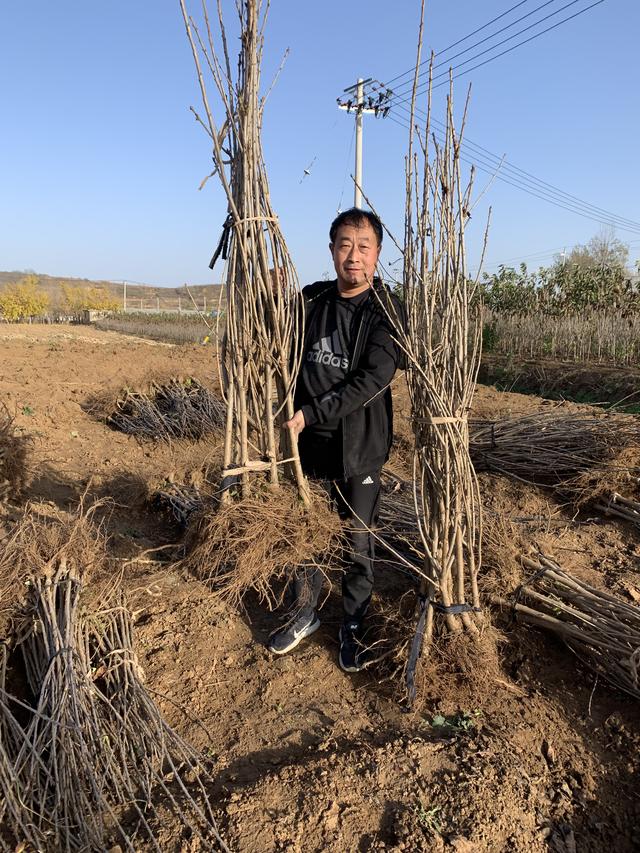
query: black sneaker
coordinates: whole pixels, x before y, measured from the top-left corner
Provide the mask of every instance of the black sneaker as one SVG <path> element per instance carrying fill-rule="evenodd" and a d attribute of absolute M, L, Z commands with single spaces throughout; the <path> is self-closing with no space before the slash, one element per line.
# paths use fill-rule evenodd
<path fill-rule="evenodd" d="M 315 610 L 307 610 L 288 623 L 282 628 L 275 632 L 269 639 L 267 647 L 272 653 L 280 655 L 287 653 L 296 647 L 302 640 L 315 632 L 320 626 L 320 621 Z"/>
<path fill-rule="evenodd" d="M 364 658 L 365 647 L 362 641 L 363 632 L 361 623 L 355 620 L 351 620 L 343 623 L 339 633 L 340 646 L 339 655 L 339 664 L 343 671 L 350 672 L 358 672 L 365 668 L 367 664 Z"/>

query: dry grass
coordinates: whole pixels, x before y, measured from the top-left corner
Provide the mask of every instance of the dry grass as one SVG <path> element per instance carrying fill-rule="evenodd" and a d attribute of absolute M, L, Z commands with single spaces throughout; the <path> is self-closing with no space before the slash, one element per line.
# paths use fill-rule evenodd
<path fill-rule="evenodd" d="M 19 498 L 31 478 L 27 462 L 29 441 L 29 437 L 16 435 L 14 425 L 14 420 L 5 404 L 0 402 L 0 501 Z"/>
<path fill-rule="evenodd" d="M 491 351 L 527 358 L 550 358 L 580 362 L 610 363 L 624 365 L 637 365 L 640 358 L 640 312 L 626 313 L 622 310 L 590 309 L 577 314 L 552 315 L 541 311 L 532 311 L 527 314 L 504 314 L 488 311 L 485 316 L 485 328 L 490 329 Z"/>
<path fill-rule="evenodd" d="M 265 485 L 262 489 L 236 502 L 206 505 L 194 515 L 186 534 L 186 555 L 181 565 L 211 586 L 223 598 L 239 605 L 246 592 L 253 590 L 272 607 L 280 604 L 280 597 L 275 591 L 276 582 L 289 576 L 297 567 L 317 561 L 320 567 L 328 572 L 338 561 L 341 524 L 336 512 L 332 511 L 325 494 L 320 488 L 313 488 L 311 508 L 305 507 L 294 488 L 282 485 L 278 490 Z"/>

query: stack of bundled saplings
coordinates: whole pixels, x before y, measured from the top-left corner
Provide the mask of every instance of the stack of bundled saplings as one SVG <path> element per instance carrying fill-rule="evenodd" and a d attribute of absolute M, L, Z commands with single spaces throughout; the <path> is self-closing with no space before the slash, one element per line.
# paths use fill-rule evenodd
<path fill-rule="evenodd" d="M 595 501 L 606 505 L 615 492 L 638 481 L 640 474 L 640 421 L 636 416 L 614 413 L 568 412 L 560 406 L 549 411 L 539 412 L 491 421 L 476 421 L 471 424 L 470 449 L 475 468 L 509 476 L 522 481 L 552 486 L 560 495 L 569 498 L 576 506 Z"/>
<path fill-rule="evenodd" d="M 453 89 L 449 91 L 443 140 L 437 141 L 431 126 L 431 83 L 428 87 L 426 124 L 420 131 L 415 122 L 422 40 L 422 20 L 411 103 L 409 147 L 406 162 L 406 195 L 403 278 L 402 286 L 407 324 L 399 342 L 406 355 L 413 438 L 413 510 L 418 533 L 416 544 L 421 557 L 419 570 L 413 558 L 409 562 L 422 578 L 420 616 L 407 667 L 407 684 L 409 701 L 416 695 L 415 675 L 418 659 L 427 657 L 438 615 L 449 637 L 466 635 L 479 639 L 482 617 L 477 581 L 480 558 L 481 511 L 478 485 L 469 454 L 468 416 L 480 359 L 480 304 L 477 295 L 477 281 L 470 280 L 465 257 L 465 229 L 470 215 L 473 174 L 466 182 L 462 175 L 460 151 L 466 116 L 466 104 L 458 130 L 454 117 Z"/>
<path fill-rule="evenodd" d="M 208 849 L 227 849 L 218 833 L 208 792 L 212 779 L 205 767 L 206 762 L 166 724 L 144 685 L 143 675 L 134 651 L 132 619 L 107 558 L 104 537 L 92 520 L 96 507 L 71 515 L 32 505 L 27 507 L 5 544 L 0 563 L 4 644 L 0 664 L 0 765 L 1 813 L 4 837 L 35 850 L 76 851 L 105 849 L 114 844 L 132 852 L 144 841 L 160 851 L 159 834 L 168 813 L 179 818 L 186 837 L 198 836 Z M 24 686 L 12 670 L 25 671 Z"/>
<path fill-rule="evenodd" d="M 561 499 L 568 499 L 576 508 L 585 505 L 640 526 L 640 503 L 617 493 L 616 489 L 637 487 L 640 470 L 640 424 L 636 416 L 616 413 L 567 412 L 559 407 L 552 410 L 472 425 L 471 452 L 476 468 L 508 476 L 522 481 L 551 486 Z M 512 555 L 531 575 L 509 601 L 497 598 L 512 609 L 518 621 L 555 633 L 588 666 L 605 680 L 636 698 L 640 698 L 640 608 L 607 591 L 598 589 L 569 574 L 547 555 L 540 553 L 534 557 Z M 503 536 L 498 548 L 506 554 L 512 546 Z"/>
<path fill-rule="evenodd" d="M 115 409 L 107 418 L 107 423 L 115 429 L 139 438 L 166 441 L 177 439 L 198 440 L 223 428 L 225 415 L 224 405 L 213 393 L 194 379 L 182 380 L 174 378 L 165 383 L 152 382 L 148 392 L 126 390 L 123 396 L 117 401 Z"/>
<path fill-rule="evenodd" d="M 546 555 L 539 553 L 534 560 L 524 556 L 521 563 L 534 574 L 518 589 L 511 605 L 518 620 L 554 633 L 585 663 L 608 682 L 634 697 L 640 699 L 640 609 L 605 591 L 597 589 L 570 575 Z"/>
<path fill-rule="evenodd" d="M 215 37 L 204 2 L 202 6 L 203 21 L 200 26 L 188 14 L 184 0 L 180 0 L 186 29 L 195 62 L 202 96 L 203 115 L 193 111 L 212 142 L 213 174 L 218 176 L 227 200 L 228 214 L 212 266 L 220 255 L 226 261 L 225 282 L 226 304 L 224 333 L 219 354 L 226 408 L 226 433 L 223 474 L 224 501 L 232 499 L 228 488 L 237 486 L 242 497 L 251 494 L 251 474 L 266 472 L 270 486 L 278 487 L 284 471 L 305 503 L 310 502 L 306 481 L 301 469 L 295 437 L 279 428 L 294 415 L 294 387 L 302 352 L 303 302 L 295 270 L 270 199 L 270 193 L 262 150 L 261 134 L 266 96 L 260 96 L 260 79 L 266 11 L 259 0 L 241 0 L 237 4 L 240 46 L 236 75 L 232 72 L 226 26 L 218 3 L 219 34 Z M 220 120 L 215 118 L 207 90 L 204 71 L 212 79 L 222 107 Z"/>
<path fill-rule="evenodd" d="M 217 26 L 213 28 L 204 2 L 200 24 L 187 13 L 186 2 L 180 2 L 202 96 L 202 113 L 193 112 L 211 140 L 214 171 L 226 196 L 228 215 L 211 265 L 220 257 L 226 261 L 224 329 L 218 354 L 226 409 L 226 422 L 222 480 L 216 501 L 207 501 L 188 524 L 186 566 L 226 597 L 238 602 L 246 591 L 254 588 L 270 605 L 280 600 L 273 582 L 318 554 L 330 555 L 335 548 L 337 528 L 322 492 L 310 489 L 302 470 L 295 436 L 282 425 L 293 417 L 295 382 L 302 356 L 304 307 L 297 276 L 272 205 L 262 149 L 261 134 L 266 96 L 260 95 L 260 78 L 267 8 L 258 0 L 240 0 L 237 5 L 240 48 L 235 74 L 231 67 L 228 31 L 218 3 Z M 212 81 L 220 108 L 219 120 L 208 94 L 205 76 Z"/>

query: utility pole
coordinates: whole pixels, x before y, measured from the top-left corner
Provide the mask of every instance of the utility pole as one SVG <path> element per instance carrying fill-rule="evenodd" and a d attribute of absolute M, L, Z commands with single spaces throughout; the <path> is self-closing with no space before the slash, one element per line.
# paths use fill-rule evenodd
<path fill-rule="evenodd" d="M 362 195 L 361 191 L 362 183 L 362 142 L 363 120 L 363 109 L 364 87 L 362 78 L 359 78 L 357 85 L 357 105 L 355 135 L 355 174 L 354 197 L 354 206 L 358 208 L 362 208 Z"/>
<path fill-rule="evenodd" d="M 355 116 L 355 168 L 354 205 L 357 209 L 362 207 L 362 189 L 363 141 L 363 114 L 373 114 L 377 117 L 386 117 L 390 109 L 388 102 L 394 92 L 371 78 L 364 80 L 360 77 L 356 84 L 344 90 L 347 100 L 337 98 L 338 108 L 345 110 L 349 113 L 354 110 Z M 364 86 L 372 83 L 371 89 L 377 94 L 368 96 L 365 100 Z"/>
<path fill-rule="evenodd" d="M 123 280 L 123 312 L 127 313 L 126 312 L 127 308 L 127 282 Z"/>

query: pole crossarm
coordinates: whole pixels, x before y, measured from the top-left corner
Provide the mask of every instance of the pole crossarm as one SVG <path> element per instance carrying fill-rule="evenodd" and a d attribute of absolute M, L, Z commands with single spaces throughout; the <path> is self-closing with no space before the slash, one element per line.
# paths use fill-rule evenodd
<path fill-rule="evenodd" d="M 378 85 L 372 78 L 363 79 L 359 78 L 357 83 L 343 91 L 350 96 L 345 100 L 338 97 L 337 102 L 338 108 L 344 110 L 348 113 L 354 111 L 356 124 L 355 131 L 355 170 L 354 193 L 354 205 L 357 209 L 362 207 L 362 120 L 364 114 L 373 114 L 376 118 L 380 117 L 384 118 L 388 115 L 390 108 L 388 101 L 393 95 L 392 90 L 388 89 L 379 91 L 376 97 L 372 96 L 364 97 L 364 86 L 369 84 Z"/>

